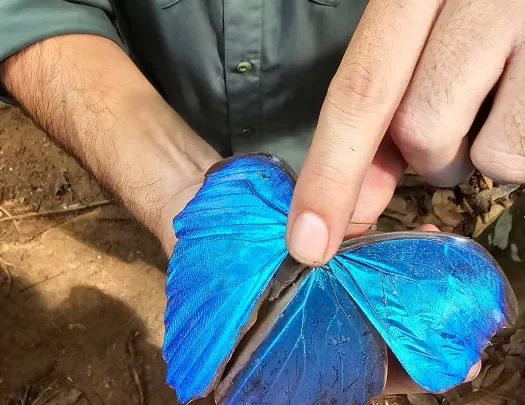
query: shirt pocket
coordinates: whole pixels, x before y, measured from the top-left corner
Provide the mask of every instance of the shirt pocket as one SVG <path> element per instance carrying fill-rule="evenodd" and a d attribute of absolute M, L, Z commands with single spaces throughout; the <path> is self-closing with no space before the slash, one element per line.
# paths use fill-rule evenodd
<path fill-rule="evenodd" d="M 308 0 L 309 2 L 324 6 L 338 7 L 337 6 L 342 2 L 346 0 Z"/>
<path fill-rule="evenodd" d="M 180 2 L 182 0 L 155 0 L 162 10 L 170 7 Z"/>
<path fill-rule="evenodd" d="M 320 5 L 326 6 L 330 6 L 334 7 L 338 6 L 341 2 L 346 0 L 308 0 L 309 2 Z M 162 9 L 168 8 L 183 0 L 156 0 Z"/>

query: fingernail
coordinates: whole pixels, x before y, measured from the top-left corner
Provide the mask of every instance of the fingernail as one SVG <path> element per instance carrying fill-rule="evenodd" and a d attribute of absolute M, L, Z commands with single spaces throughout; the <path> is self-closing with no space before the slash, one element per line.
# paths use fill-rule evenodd
<path fill-rule="evenodd" d="M 476 378 L 479 374 L 481 370 L 482 366 L 482 362 L 478 362 L 471 368 L 466 378 L 465 377 L 465 382 L 467 382 L 471 381 Z"/>
<path fill-rule="evenodd" d="M 302 212 L 296 219 L 290 234 L 289 243 L 289 249 L 292 256 L 297 260 L 306 264 L 315 264 L 323 261 L 328 243 L 328 229 L 323 219 L 314 213 L 308 212 Z"/>

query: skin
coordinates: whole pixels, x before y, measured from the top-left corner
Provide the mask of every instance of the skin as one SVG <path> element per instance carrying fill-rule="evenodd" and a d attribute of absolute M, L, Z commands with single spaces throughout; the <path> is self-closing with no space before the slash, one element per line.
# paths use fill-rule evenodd
<path fill-rule="evenodd" d="M 287 243 L 290 253 L 308 266 L 327 262 L 335 253 L 343 238 L 361 234 L 367 227 L 349 222 L 373 223 L 386 206 L 407 164 L 436 185 L 455 185 L 475 166 L 494 180 L 517 183 L 525 181 L 525 0 L 371 0 L 327 93 L 311 148 L 299 177 L 292 204 L 287 231 Z M 205 170 L 222 158 L 191 130 L 163 100 L 121 49 L 109 40 L 87 35 L 67 35 L 46 40 L 28 48 L 0 64 L 0 79 L 13 95 L 56 142 L 68 150 L 150 231 L 159 238 L 169 255 L 176 241 L 171 224 L 174 216 L 185 206 L 201 185 Z M 392 360 L 385 393 L 421 391 Z M 495 97 L 491 111 L 478 133 L 469 134 L 476 115 L 485 98 L 495 88 Z M 472 368 L 467 380 L 473 378 L 479 370 L 479 363 Z M 470 145 L 467 135 L 476 135 L 474 143 Z"/>
<path fill-rule="evenodd" d="M 430 182 L 439 186 L 451 186 L 461 181 L 474 166 L 487 176 L 499 182 L 524 183 L 525 179 L 525 0 L 370 0 L 359 26 L 350 43 L 326 96 L 312 145 L 298 180 L 289 217 L 287 239 L 289 251 L 298 261 L 311 265 L 327 262 L 335 253 L 343 238 L 362 233 L 366 225 L 349 225 L 353 222 L 373 223 L 387 205 L 407 163 Z M 494 101 L 487 118 L 478 129 L 473 124 L 481 105 L 489 93 L 494 95 Z M 476 137 L 472 144 L 469 137 Z"/>
<path fill-rule="evenodd" d="M 10 92 L 53 139 L 77 158 L 134 217 L 160 240 L 167 254 L 170 255 L 176 240 L 172 226 L 173 217 L 181 211 L 202 184 L 204 172 L 213 164 L 221 160 L 221 156 L 193 132 L 162 98 L 125 53 L 113 42 L 100 37 L 84 35 L 68 35 L 45 40 L 13 56 L 0 65 L 0 78 Z"/>

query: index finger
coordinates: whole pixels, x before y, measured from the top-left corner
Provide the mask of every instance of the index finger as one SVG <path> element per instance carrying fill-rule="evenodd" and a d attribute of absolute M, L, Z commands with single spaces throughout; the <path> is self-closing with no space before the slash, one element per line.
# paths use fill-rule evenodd
<path fill-rule="evenodd" d="M 353 212 L 365 174 L 401 100 L 434 21 L 441 7 L 441 1 L 399 0 L 371 0 L 353 37 L 328 90 L 327 96 L 323 105 L 315 135 L 296 186 L 288 220 L 287 235 L 288 250 L 298 261 L 311 265 L 323 263 L 329 260 L 339 247 Z"/>

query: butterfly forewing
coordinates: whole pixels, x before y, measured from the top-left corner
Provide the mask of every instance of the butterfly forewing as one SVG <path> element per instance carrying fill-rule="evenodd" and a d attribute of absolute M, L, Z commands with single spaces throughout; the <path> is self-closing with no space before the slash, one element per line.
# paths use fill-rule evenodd
<path fill-rule="evenodd" d="M 255 316 L 255 312 L 272 277 L 286 256 L 284 236 L 288 209 L 292 195 L 294 179 L 279 166 L 276 159 L 268 156 L 249 156 L 231 160 L 209 172 L 202 187 L 196 196 L 174 220 L 174 226 L 178 242 L 170 262 L 166 291 L 168 302 L 165 316 L 166 332 L 163 353 L 168 365 L 167 382 L 175 388 L 179 400 L 183 403 L 208 394 L 219 381 L 223 370 L 235 347 Z"/>

